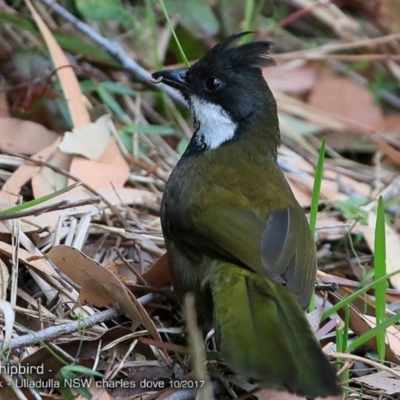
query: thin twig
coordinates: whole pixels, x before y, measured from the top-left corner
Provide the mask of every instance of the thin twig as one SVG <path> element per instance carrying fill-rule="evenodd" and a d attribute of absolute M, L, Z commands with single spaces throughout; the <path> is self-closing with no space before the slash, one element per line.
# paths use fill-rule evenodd
<path fill-rule="evenodd" d="M 64 335 L 77 332 L 78 330 L 87 329 L 105 321 L 115 318 L 123 313 L 117 308 L 111 308 L 92 315 L 82 320 L 64 324 L 49 327 L 37 332 L 28 334 L 23 336 L 11 339 L 7 348 L 8 349 L 15 349 L 33 345 L 55 339 Z M 2 348 L 4 342 L 0 342 L 0 348 Z"/>
<path fill-rule="evenodd" d="M 96 313 L 86 318 L 81 320 L 63 324 L 49 327 L 37 332 L 27 334 L 23 336 L 11 339 L 6 349 L 15 349 L 33 345 L 55 339 L 64 335 L 90 328 L 96 325 L 120 316 L 123 312 L 117 307 L 112 307 L 104 311 Z M 158 295 L 149 294 L 136 299 L 143 305 L 150 304 Z M 0 342 L 0 349 L 3 345 L 3 342 Z"/>
<path fill-rule="evenodd" d="M 339 358 L 343 358 L 358 361 L 360 361 L 368 365 L 370 365 L 376 368 L 376 369 L 384 371 L 388 373 L 398 379 L 400 379 L 400 373 L 396 371 L 392 368 L 388 367 L 383 364 L 379 362 L 374 361 L 364 357 L 359 356 L 352 354 L 337 352 L 333 352 L 331 353 L 327 353 L 329 357 Z"/>

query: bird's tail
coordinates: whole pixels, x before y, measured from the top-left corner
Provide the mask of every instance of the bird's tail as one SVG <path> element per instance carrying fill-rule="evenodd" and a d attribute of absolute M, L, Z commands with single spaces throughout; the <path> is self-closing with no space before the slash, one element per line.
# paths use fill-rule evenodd
<path fill-rule="evenodd" d="M 214 323 L 222 355 L 229 366 L 236 372 L 253 378 L 263 387 L 288 391 L 313 398 L 340 395 L 341 389 L 337 383 L 335 371 L 323 353 L 319 344 L 311 330 L 306 318 L 294 295 L 285 288 L 254 273 L 229 263 L 218 262 L 212 268 L 208 279 L 212 292 L 214 307 Z"/>

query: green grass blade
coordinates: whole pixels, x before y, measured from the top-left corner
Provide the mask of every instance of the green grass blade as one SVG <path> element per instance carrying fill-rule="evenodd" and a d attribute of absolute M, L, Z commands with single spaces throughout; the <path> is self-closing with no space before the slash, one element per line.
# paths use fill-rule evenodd
<path fill-rule="evenodd" d="M 320 149 L 318 158 L 314 180 L 312 195 L 310 214 L 310 228 L 312 232 L 313 237 L 315 238 L 316 221 L 317 220 L 318 208 L 321 186 L 324 165 L 325 151 L 325 138 L 323 138 Z M 310 301 L 309 310 L 311 311 L 315 309 L 315 300 L 314 293 Z"/>
<path fill-rule="evenodd" d="M 400 320 L 400 313 L 392 316 L 373 328 L 369 330 L 353 341 L 348 347 L 346 351 L 348 353 L 352 352 L 357 348 L 373 338 L 383 331 L 383 332 L 392 325 L 397 324 Z M 383 278 L 387 279 L 387 275 Z"/>
<path fill-rule="evenodd" d="M 386 275 L 386 251 L 385 228 L 385 218 L 383 200 L 381 195 L 378 200 L 376 224 L 375 229 L 374 254 L 375 289 L 375 313 L 377 326 L 383 323 L 386 318 L 386 279 L 378 282 L 376 280 Z M 385 358 L 385 329 L 378 332 L 376 339 L 377 341 L 377 351 L 379 359 L 383 361 Z"/>
<path fill-rule="evenodd" d="M 384 276 L 379 278 L 372 282 L 364 286 L 345 298 L 340 301 L 324 312 L 322 316 L 321 321 L 327 318 L 334 313 L 357 298 L 365 293 L 369 290 L 376 286 L 376 283 L 383 281 L 385 282 L 386 280 L 395 275 L 400 273 L 400 268 Z"/>
<path fill-rule="evenodd" d="M 250 31 L 252 26 L 252 21 L 254 13 L 254 0 L 247 0 L 246 3 L 244 19 L 243 27 L 243 31 Z M 243 43 L 246 43 L 251 41 L 253 35 L 246 35 L 243 39 Z"/>
<path fill-rule="evenodd" d="M 179 41 L 168 13 L 168 11 L 165 5 L 164 0 L 159 0 L 160 4 L 169 27 L 176 43 L 181 56 L 184 63 L 187 68 L 191 67 L 184 52 Z"/>
<path fill-rule="evenodd" d="M 14 213 L 22 211 L 41 204 L 60 195 L 69 191 L 73 189 L 81 184 L 80 182 L 77 182 L 65 188 L 59 190 L 55 192 L 41 197 L 10 208 L 5 210 L 0 211 L 1 216 L 14 214 Z"/>
<path fill-rule="evenodd" d="M 310 212 L 310 227 L 313 235 L 315 236 L 316 224 L 318 211 L 319 199 L 320 195 L 324 164 L 326 141 L 324 137 L 321 143 L 321 145 L 317 162 L 313 188 L 312 195 L 311 207 Z"/>

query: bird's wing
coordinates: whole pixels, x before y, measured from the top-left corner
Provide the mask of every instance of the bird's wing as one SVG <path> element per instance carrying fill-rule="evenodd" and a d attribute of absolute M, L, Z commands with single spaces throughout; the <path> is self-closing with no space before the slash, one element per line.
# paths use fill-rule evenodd
<path fill-rule="evenodd" d="M 226 258 L 228 254 L 231 260 L 236 260 L 241 264 L 274 281 L 283 284 L 296 295 L 301 306 L 305 308 L 309 303 L 315 282 L 316 260 L 313 240 L 306 217 L 300 207 L 287 208 L 271 211 L 266 220 L 253 211 L 211 207 L 200 214 L 196 220 L 195 226 L 201 240 L 201 249 L 207 248 L 216 257 Z"/>

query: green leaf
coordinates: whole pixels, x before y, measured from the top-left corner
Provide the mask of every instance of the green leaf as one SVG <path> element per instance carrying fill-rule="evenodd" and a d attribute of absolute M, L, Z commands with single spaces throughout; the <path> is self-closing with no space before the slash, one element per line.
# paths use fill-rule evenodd
<path fill-rule="evenodd" d="M 122 121 L 126 121 L 126 115 L 124 111 L 119 104 L 115 99 L 108 91 L 102 84 L 98 85 L 97 92 L 99 96 L 103 101 L 118 118 Z"/>
<path fill-rule="evenodd" d="M 70 374 L 84 374 L 88 376 L 94 376 L 92 377 L 102 378 L 103 374 L 90 368 L 84 366 L 78 365 L 69 365 L 62 367 L 62 369 L 65 373 Z"/>
<path fill-rule="evenodd" d="M 136 92 L 131 88 L 125 85 L 118 83 L 110 81 L 106 81 L 101 83 L 101 85 L 111 93 L 119 94 L 124 95 L 135 96 Z"/>
<path fill-rule="evenodd" d="M 82 91 L 82 92 L 87 93 L 97 90 L 99 83 L 95 81 L 88 79 L 90 80 L 85 80 L 80 82 L 80 87 Z"/>
<path fill-rule="evenodd" d="M 120 130 L 127 133 L 157 134 L 160 135 L 173 135 L 175 132 L 175 130 L 168 126 L 162 125 L 154 125 L 134 124 L 128 124 L 130 125 L 126 125 Z"/>
<path fill-rule="evenodd" d="M 132 135 L 122 130 L 119 130 L 118 133 L 119 138 L 127 152 L 130 154 L 134 153 L 133 152 Z"/>
<path fill-rule="evenodd" d="M 334 207 L 340 211 L 345 219 L 352 221 L 356 220 L 363 225 L 367 225 L 367 213 L 359 207 L 367 203 L 367 199 L 358 198 L 349 198 L 342 201 L 338 201 L 334 203 Z"/>
<path fill-rule="evenodd" d="M 81 15 L 86 18 L 97 21 L 104 21 L 117 20 L 123 18 L 125 14 L 125 9 L 118 0 L 75 0 L 76 7 Z"/>
<path fill-rule="evenodd" d="M 207 1 L 189 0 L 165 0 L 165 3 L 170 16 L 179 15 L 179 21 L 182 26 L 194 36 L 197 38 L 204 38 L 212 36 L 218 33 L 219 29 L 219 23 L 211 7 Z"/>

